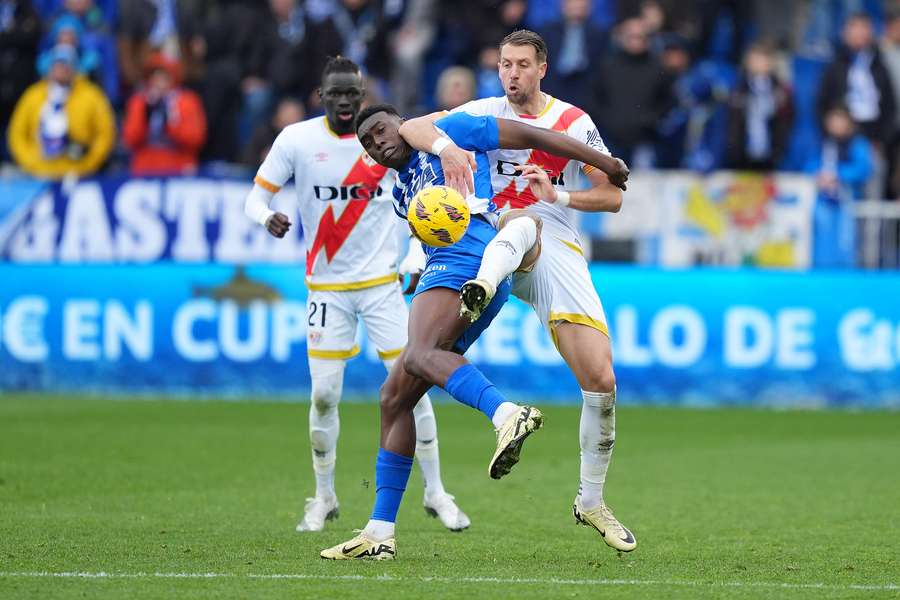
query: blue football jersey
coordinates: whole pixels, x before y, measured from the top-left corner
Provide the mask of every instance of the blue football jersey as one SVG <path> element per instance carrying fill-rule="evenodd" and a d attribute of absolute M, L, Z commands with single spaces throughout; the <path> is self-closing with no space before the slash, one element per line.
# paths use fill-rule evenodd
<path fill-rule="evenodd" d="M 435 126 L 461 148 L 475 153 L 477 170 L 474 174 L 475 191 L 466 198 L 471 214 L 477 214 L 496 211 L 493 196 L 490 168 L 487 151 L 499 149 L 499 135 L 497 121 L 493 116 L 474 116 L 463 112 L 451 114 L 436 121 Z M 414 151 L 407 165 L 398 171 L 398 180 L 393 191 L 395 213 L 405 220 L 410 200 L 421 190 L 428 187 L 446 184 L 439 157 L 430 153 Z"/>

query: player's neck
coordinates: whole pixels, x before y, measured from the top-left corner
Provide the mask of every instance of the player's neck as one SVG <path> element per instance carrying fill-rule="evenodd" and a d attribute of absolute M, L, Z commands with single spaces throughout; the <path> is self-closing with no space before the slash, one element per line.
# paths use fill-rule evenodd
<path fill-rule="evenodd" d="M 347 138 L 352 136 L 355 137 L 355 131 L 352 126 L 344 125 L 339 121 L 333 123 L 326 115 L 325 120 L 325 126 L 334 135 L 342 139 Z"/>
<path fill-rule="evenodd" d="M 515 103 L 510 100 L 510 104 L 517 115 L 521 115 L 535 116 L 540 114 L 545 108 L 550 99 L 545 93 L 539 91 L 523 103 L 519 104 Z"/>

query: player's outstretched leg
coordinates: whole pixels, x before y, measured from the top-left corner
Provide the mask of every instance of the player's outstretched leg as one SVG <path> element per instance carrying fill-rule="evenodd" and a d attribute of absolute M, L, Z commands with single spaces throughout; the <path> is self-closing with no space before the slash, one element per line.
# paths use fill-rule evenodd
<path fill-rule="evenodd" d="M 413 410 L 416 404 L 432 385 L 410 375 L 402 368 L 402 362 L 398 362 L 391 370 L 381 392 L 381 441 L 376 463 L 376 474 L 375 479 L 376 495 L 371 517 L 365 528 L 355 537 L 343 543 L 321 551 L 320 556 L 325 559 L 341 560 L 358 559 L 378 560 L 393 559 L 396 555 L 395 527 L 396 517 L 412 468 L 416 434 Z"/>
<path fill-rule="evenodd" d="M 436 419 L 429 395 L 425 393 L 416 405 L 413 412 L 415 422 L 416 436 L 415 457 L 419 464 L 422 473 L 425 490 L 423 503 L 426 513 L 433 517 L 438 518 L 445 527 L 452 531 L 462 531 L 470 526 L 470 518 L 457 506 L 454 496 L 446 492 L 441 477 Z M 393 367 L 395 359 L 387 359 L 383 361 L 389 373 Z"/>
<path fill-rule="evenodd" d="M 615 381 L 608 338 L 598 330 L 584 325 L 572 323 L 561 323 L 555 328 L 560 350 L 582 387 L 583 402 L 580 426 L 581 459 L 579 492 L 573 503 L 573 515 L 578 523 L 593 527 L 610 547 L 623 552 L 634 550 L 637 544 L 633 534 L 617 520 L 603 499 L 603 489 L 615 441 L 615 412 L 616 392 Z"/>
<path fill-rule="evenodd" d="M 345 362 L 341 360 L 330 360 L 309 358 L 312 383 L 311 403 L 309 418 L 309 431 L 312 450 L 312 460 L 316 483 L 315 497 L 307 498 L 303 517 L 296 527 L 297 532 L 321 531 L 327 521 L 337 518 L 339 514 L 339 505 L 334 486 L 334 478 L 336 458 L 336 446 L 339 433 L 338 403 L 341 397 Z"/>
<path fill-rule="evenodd" d="M 486 246 L 476 278 L 465 282 L 460 290 L 460 316 L 466 318 L 471 322 L 477 321 L 493 298 L 501 281 L 516 270 L 527 270 L 532 266 L 540 251 L 539 243 L 541 222 L 539 218 L 520 209 L 506 212 L 501 219 L 499 232 Z"/>
<path fill-rule="evenodd" d="M 517 405 L 506 400 L 493 384 L 473 365 L 467 362 L 462 355 L 449 349 L 461 349 L 457 342 L 468 338 L 473 339 L 485 328 L 503 303 L 493 303 L 480 322 L 470 326 L 467 319 L 456 316 L 460 300 L 451 288 L 436 287 L 420 293 L 413 300 L 410 321 L 410 337 L 403 361 L 405 370 L 416 377 L 440 386 L 458 401 L 480 411 L 491 420 L 497 432 L 497 447 L 489 465 L 489 475 L 496 480 L 507 474 L 518 461 L 522 445 L 527 437 L 542 426 L 543 417 L 539 410 L 533 407 Z"/>

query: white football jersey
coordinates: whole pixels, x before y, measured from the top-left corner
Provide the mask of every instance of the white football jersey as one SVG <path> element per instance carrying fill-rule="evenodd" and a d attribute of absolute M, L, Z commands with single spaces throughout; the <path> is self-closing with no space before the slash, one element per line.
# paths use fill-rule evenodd
<path fill-rule="evenodd" d="M 318 117 L 288 126 L 278 136 L 255 178 L 256 183 L 274 194 L 293 176 L 307 251 L 306 280 L 310 290 L 339 291 L 367 288 L 397 280 L 399 246 L 391 193 L 395 172 L 377 164 L 363 149 L 355 134 L 339 136 L 331 130 L 325 117 Z"/>
<path fill-rule="evenodd" d="M 585 177 L 594 167 L 536 150 L 517 150 L 501 149 L 488 152 L 491 165 L 492 182 L 495 194 L 494 201 L 500 210 L 528 207 L 544 219 L 552 219 L 578 235 L 569 209 L 545 202 L 539 202 L 528 188 L 526 179 L 520 176 L 513 168 L 518 165 L 533 164 L 541 166 L 547 171 L 554 186 L 562 190 L 580 190 L 589 187 L 589 183 Z M 543 111 L 537 115 L 518 115 L 505 96 L 474 100 L 455 108 L 453 112 L 462 111 L 479 116 L 486 115 L 518 121 L 534 126 L 553 130 L 570 136 L 605 154 L 610 154 L 590 116 L 579 108 L 546 94 L 547 102 Z"/>

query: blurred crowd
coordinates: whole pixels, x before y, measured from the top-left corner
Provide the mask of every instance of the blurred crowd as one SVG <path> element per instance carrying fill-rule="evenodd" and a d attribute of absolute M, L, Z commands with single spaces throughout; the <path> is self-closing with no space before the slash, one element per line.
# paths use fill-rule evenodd
<path fill-rule="evenodd" d="M 364 66 L 371 100 L 391 100 L 407 115 L 455 106 L 475 97 L 503 94 L 497 74 L 498 41 L 513 29 L 530 28 L 542 33 L 551 49 L 544 90 L 588 110 L 612 150 L 636 168 L 791 170 L 813 173 L 825 198 L 897 198 L 900 194 L 900 7 L 887 0 L 365 0 L 0 0 L 0 126 L 7 134 L 1 158 L 38 177 L 59 178 L 128 169 L 135 174 L 191 173 L 210 166 L 242 164 L 255 169 L 282 126 L 320 112 L 319 75 L 327 56 L 341 54 Z"/>

